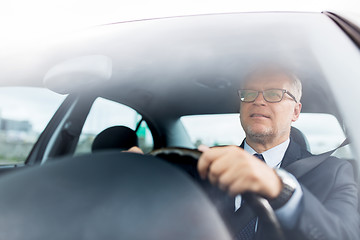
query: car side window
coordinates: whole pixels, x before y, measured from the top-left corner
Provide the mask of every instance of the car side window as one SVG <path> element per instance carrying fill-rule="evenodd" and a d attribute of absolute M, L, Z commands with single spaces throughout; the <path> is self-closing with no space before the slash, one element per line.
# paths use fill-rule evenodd
<path fill-rule="evenodd" d="M 64 99 L 66 95 L 61 95 L 44 88 L 26 87 L 0 87 L 0 165 L 10 165 L 23 164 L 40 135 Z"/>
<path fill-rule="evenodd" d="M 202 144 L 210 146 L 225 145 L 237 145 L 239 146 L 245 137 L 245 134 L 240 124 L 239 118 L 239 114 L 212 114 L 210 115 L 193 115 L 181 117 L 181 121 L 188 133 L 193 144 L 196 147 Z M 334 116 L 329 114 L 313 113 L 301 113 L 300 118 L 292 125 L 299 129 L 305 136 L 311 152 L 314 154 L 319 154 L 336 148 L 344 141 L 346 137 L 340 124 Z M 350 146 L 346 146 L 336 151 L 335 155 L 342 158 L 353 158 L 353 154 L 351 151 Z"/>
<path fill-rule="evenodd" d="M 153 149 L 153 137 L 146 122 L 142 120 L 142 116 L 133 109 L 125 105 L 99 97 L 94 102 L 83 127 L 75 153 L 75 155 L 90 153 L 92 144 L 97 134 L 110 127 L 115 126 L 126 126 L 133 130 L 135 130 L 139 141 L 139 147 L 146 153 Z"/>

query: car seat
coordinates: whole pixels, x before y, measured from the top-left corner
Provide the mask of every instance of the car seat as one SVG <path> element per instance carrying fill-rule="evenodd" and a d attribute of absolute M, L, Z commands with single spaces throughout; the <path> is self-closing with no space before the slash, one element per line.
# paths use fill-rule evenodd
<path fill-rule="evenodd" d="M 126 150 L 134 146 L 138 146 L 138 139 L 135 131 L 125 126 L 113 126 L 104 130 L 97 135 L 94 140 L 92 144 L 92 151 L 107 150 L 111 149 Z"/>
<path fill-rule="evenodd" d="M 306 137 L 300 130 L 295 127 L 291 126 L 290 138 L 298 144 L 299 144 L 301 148 L 305 149 L 310 152 L 310 146 Z"/>

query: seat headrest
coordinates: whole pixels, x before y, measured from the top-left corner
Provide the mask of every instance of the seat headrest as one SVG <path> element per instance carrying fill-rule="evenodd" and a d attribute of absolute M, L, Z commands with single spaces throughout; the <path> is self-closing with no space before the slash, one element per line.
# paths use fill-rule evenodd
<path fill-rule="evenodd" d="M 123 126 L 113 126 L 104 130 L 97 135 L 94 140 L 92 146 L 92 151 L 111 149 L 127 150 L 130 148 L 134 146 L 138 146 L 138 139 L 136 134 L 135 131 L 127 127 Z"/>
<path fill-rule="evenodd" d="M 299 144 L 301 148 L 305 149 L 310 152 L 310 146 L 305 135 L 298 129 L 295 127 L 291 126 L 290 138 L 298 144 Z"/>

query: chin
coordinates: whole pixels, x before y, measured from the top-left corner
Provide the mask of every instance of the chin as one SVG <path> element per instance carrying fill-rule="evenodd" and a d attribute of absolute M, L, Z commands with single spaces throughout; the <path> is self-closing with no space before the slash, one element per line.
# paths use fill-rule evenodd
<path fill-rule="evenodd" d="M 274 132 L 272 128 L 264 125 L 262 124 L 255 124 L 248 126 L 248 128 L 247 128 L 249 132 L 251 132 L 255 134 L 258 134 L 262 135 L 260 134 L 268 135 L 270 133 Z"/>
<path fill-rule="evenodd" d="M 262 126 L 260 127 L 248 126 L 250 127 L 244 128 L 244 129 L 246 133 L 247 137 L 254 139 L 268 139 L 266 138 L 271 137 L 274 135 L 274 131 L 270 128 Z"/>

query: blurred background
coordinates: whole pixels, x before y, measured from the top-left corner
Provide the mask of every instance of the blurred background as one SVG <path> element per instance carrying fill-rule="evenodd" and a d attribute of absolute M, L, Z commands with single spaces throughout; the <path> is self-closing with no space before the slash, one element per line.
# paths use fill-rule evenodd
<path fill-rule="evenodd" d="M 2 2 L 0 10 L 1 43 L 2 47 L 9 46 L 20 42 L 24 43 L 24 40 L 29 43 L 30 41 L 43 42 L 47 38 L 55 37 L 59 34 L 70 32 L 96 25 L 139 19 L 183 15 L 213 13 L 234 12 L 265 11 L 311 11 L 320 12 L 325 10 L 339 12 L 345 12 L 360 15 L 360 2 L 357 0 L 318 0 L 314 1 L 308 0 L 299 1 L 291 0 L 279 0 L 275 1 L 259 0 L 248 1 L 230 0 L 185 0 L 179 1 L 153 0 L 149 1 L 143 0 L 133 0 L 129 1 L 121 0 L 60 0 L 13 0 Z"/>

